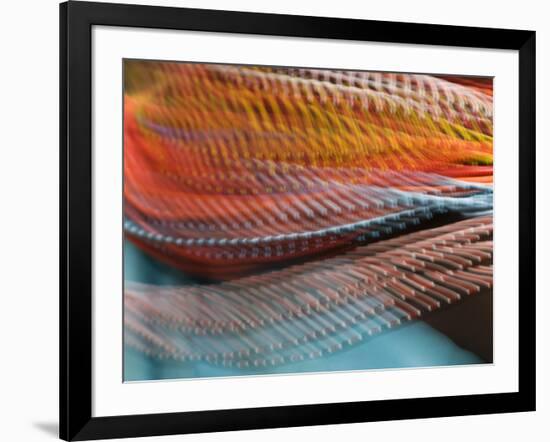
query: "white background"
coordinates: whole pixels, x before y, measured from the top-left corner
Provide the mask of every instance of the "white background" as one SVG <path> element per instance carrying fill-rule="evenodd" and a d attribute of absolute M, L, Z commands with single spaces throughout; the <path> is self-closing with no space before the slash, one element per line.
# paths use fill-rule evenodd
<path fill-rule="evenodd" d="M 94 387 L 92 415 L 101 416 L 323 403 L 517 391 L 518 195 L 517 107 L 518 61 L 517 52 L 444 47 L 269 37 L 127 28 L 97 27 L 92 33 L 93 145 L 94 250 L 93 257 L 93 364 Z M 225 379 L 193 379 L 165 382 L 122 383 L 120 375 L 122 356 L 122 231 L 120 227 L 122 215 L 121 195 L 122 191 L 122 61 L 124 57 L 131 58 L 265 64 L 296 66 L 414 71 L 494 76 L 495 197 L 494 316 L 494 364 L 400 370 L 378 370 L 331 373 L 236 377 Z"/>
<path fill-rule="evenodd" d="M 53 440 L 56 436 L 57 409 L 58 237 L 58 97 L 58 18 L 57 1 L 27 1 L 2 5 L 0 90 L 1 136 L 0 183 L 2 207 L 0 225 L 3 240 L 0 247 L 2 260 L 1 280 L 2 318 L 0 325 L 2 360 L 0 365 L 1 440 Z M 543 190 L 550 186 L 546 168 L 549 163 L 547 122 L 550 117 L 546 102 L 550 98 L 547 79 L 549 75 L 550 30 L 547 21 L 549 16 L 541 1 L 503 2 L 484 2 L 464 0 L 458 3 L 427 1 L 358 2 L 353 0 L 325 1 L 278 1 L 260 3 L 232 0 L 230 5 L 224 0 L 155 2 L 157 3 L 196 7 L 393 20 L 533 29 L 537 30 L 537 86 L 538 202 L 538 274 L 544 275 L 548 266 L 548 234 L 543 225 L 550 212 Z M 532 434 L 533 440 L 543 440 L 545 436 L 535 436 L 538 431 L 545 435 L 550 414 L 550 402 L 547 397 L 549 365 L 547 311 L 550 301 L 543 295 L 548 292 L 548 278 L 538 278 L 538 409 L 537 413 L 452 418 L 277 430 L 154 438 L 149 440 L 238 441 L 297 439 L 333 440 L 400 439 L 430 441 L 461 441 L 488 436 L 496 440 L 517 440 Z"/>

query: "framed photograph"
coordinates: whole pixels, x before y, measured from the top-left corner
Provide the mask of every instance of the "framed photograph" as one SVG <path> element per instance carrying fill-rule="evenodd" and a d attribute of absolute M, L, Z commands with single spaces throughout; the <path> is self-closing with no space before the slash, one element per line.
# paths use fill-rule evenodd
<path fill-rule="evenodd" d="M 60 219 L 60 438 L 81 440 L 535 410 L 535 32 L 527 31 L 68 1 L 60 5 Z"/>

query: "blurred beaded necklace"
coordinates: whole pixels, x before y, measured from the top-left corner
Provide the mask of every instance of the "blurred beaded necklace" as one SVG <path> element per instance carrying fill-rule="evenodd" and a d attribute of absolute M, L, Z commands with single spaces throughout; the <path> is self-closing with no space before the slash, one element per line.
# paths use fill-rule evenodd
<path fill-rule="evenodd" d="M 486 79 L 402 74 L 132 61 L 126 64 L 124 147 L 125 237 L 151 256 L 205 282 L 178 287 L 125 282 L 125 343 L 153 357 L 195 361 L 234 367 L 264 367 L 330 355 L 378 333 L 492 287 L 492 83 Z"/>

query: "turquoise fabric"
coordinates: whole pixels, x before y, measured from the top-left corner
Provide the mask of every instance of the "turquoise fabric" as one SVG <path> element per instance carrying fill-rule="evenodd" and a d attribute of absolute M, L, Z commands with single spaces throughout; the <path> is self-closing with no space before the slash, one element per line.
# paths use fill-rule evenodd
<path fill-rule="evenodd" d="M 422 321 L 416 321 L 373 337 L 354 347 L 321 358 L 262 369 L 235 369 L 219 367 L 203 362 L 190 363 L 172 360 L 159 360 L 150 358 L 126 346 L 124 353 L 124 381 L 141 381 L 145 380 L 248 375 L 338 371 L 458 365 L 484 363 L 479 357 L 459 347 L 451 340 Z M 185 284 L 194 282 L 183 273 L 162 264 L 146 255 L 126 240 L 124 249 L 125 255 L 124 266 L 126 280 L 137 281 L 158 284 Z"/>

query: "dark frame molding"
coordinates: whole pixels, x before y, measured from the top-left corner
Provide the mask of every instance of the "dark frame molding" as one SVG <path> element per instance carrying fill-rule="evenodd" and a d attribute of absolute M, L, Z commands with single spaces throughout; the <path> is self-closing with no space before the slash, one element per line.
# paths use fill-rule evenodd
<path fill-rule="evenodd" d="M 527 411 L 535 411 L 535 31 L 529 31 L 348 19 L 236 12 L 69 1 L 60 5 L 60 435 L 64 440 L 82 440 L 297 426 Z M 94 25 L 168 29 L 352 40 L 517 50 L 519 54 L 519 157 L 520 200 L 519 282 L 521 295 L 519 301 L 519 392 L 506 393 L 278 407 L 102 417 L 92 417 L 92 235 L 91 112 L 92 100 L 91 77 L 91 30 Z"/>

